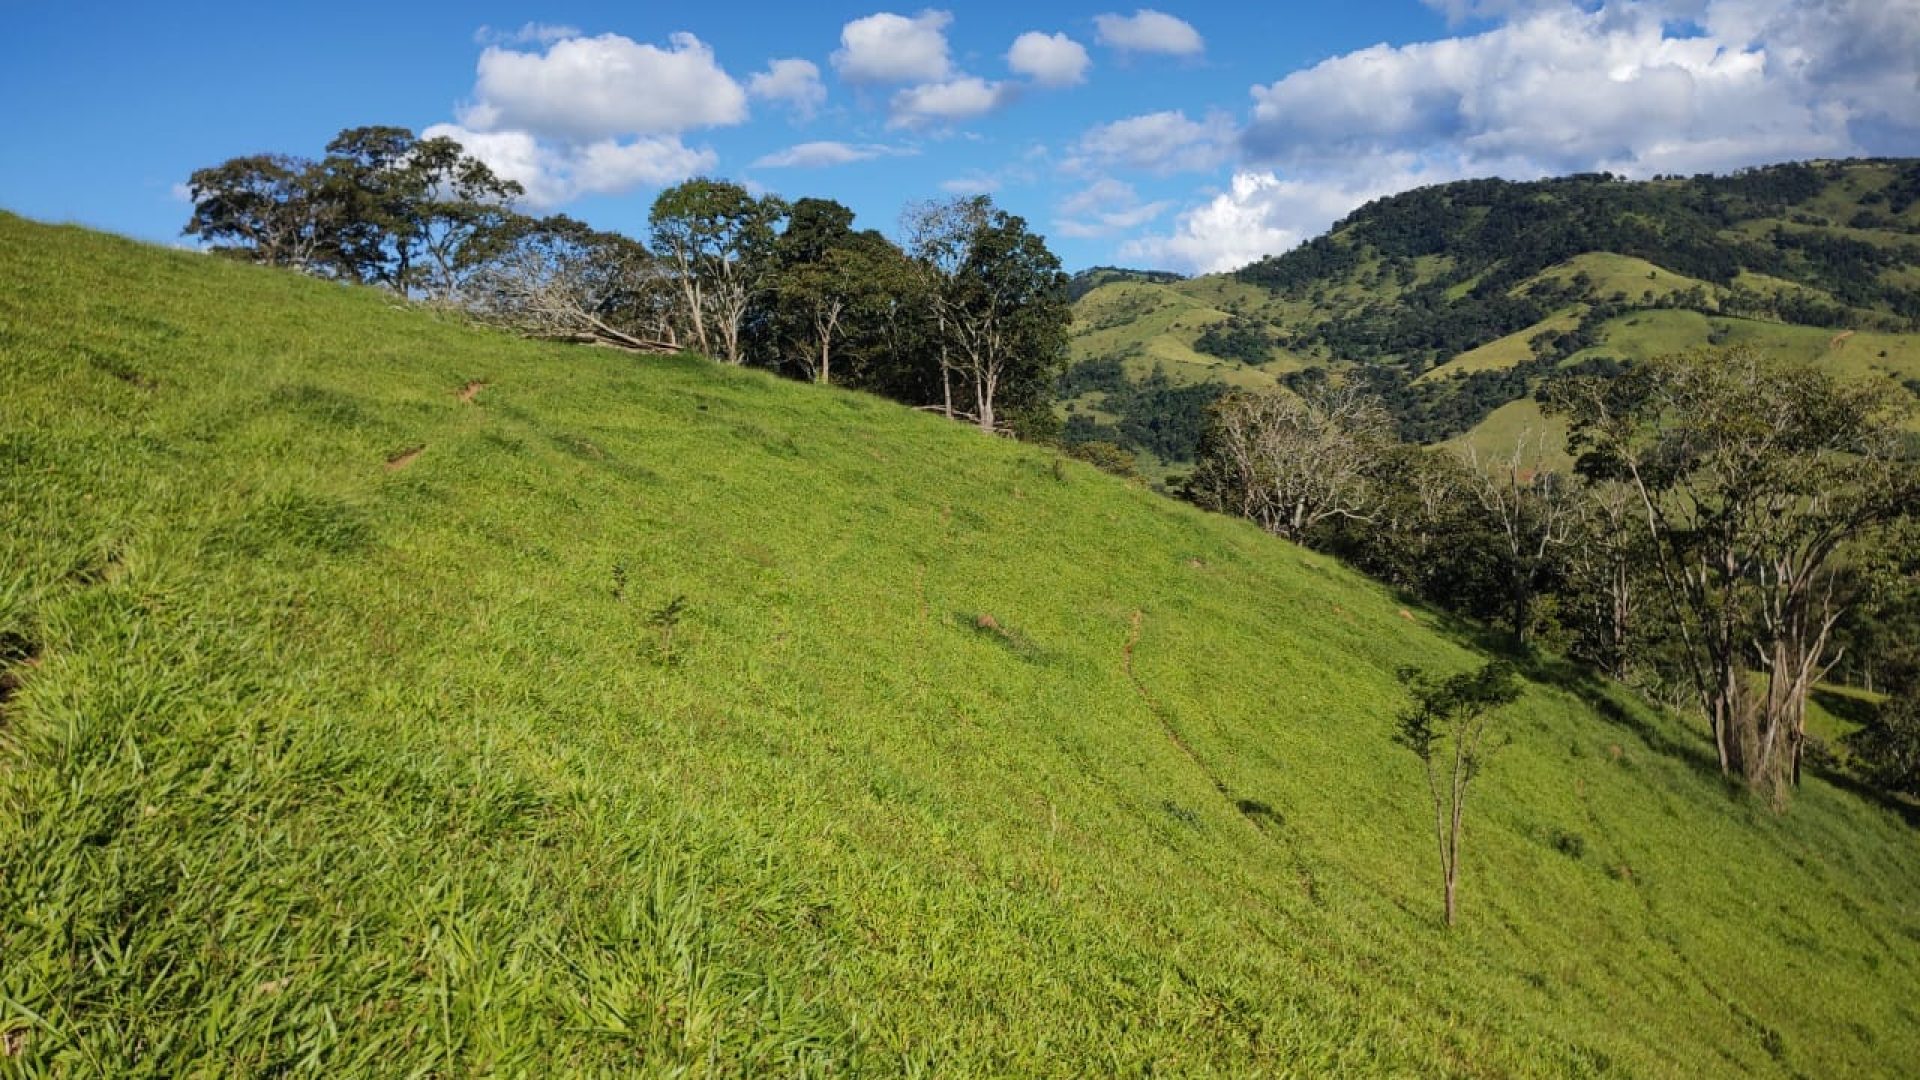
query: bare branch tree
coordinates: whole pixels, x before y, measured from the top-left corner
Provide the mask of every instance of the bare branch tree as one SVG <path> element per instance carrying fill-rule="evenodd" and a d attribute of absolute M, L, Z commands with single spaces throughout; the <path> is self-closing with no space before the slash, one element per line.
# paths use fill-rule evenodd
<path fill-rule="evenodd" d="M 1194 493 L 1213 508 L 1250 518 L 1274 534 L 1297 540 L 1318 523 L 1337 517 L 1370 522 L 1379 499 L 1369 476 L 1391 443 L 1389 416 L 1375 400 L 1349 386 L 1322 386 L 1298 395 L 1282 389 L 1230 393 L 1216 403 L 1193 479 Z"/>
<path fill-rule="evenodd" d="M 1568 541 L 1575 514 L 1572 487 L 1565 478 L 1543 467 L 1546 445 L 1530 431 L 1521 431 L 1509 453 L 1499 458 L 1483 458 L 1475 447 L 1468 445 L 1468 459 L 1477 482 L 1473 493 L 1503 543 L 1507 574 L 1510 629 L 1516 642 L 1526 641 L 1532 618 L 1532 602 L 1552 562 L 1554 551 Z"/>
<path fill-rule="evenodd" d="M 670 277 L 641 245 L 618 235 L 597 232 L 562 216 L 525 224 L 513 245 L 472 278 L 463 294 L 467 308 L 482 321 L 532 337 L 595 343 L 638 352 L 665 353 L 681 351 Z"/>

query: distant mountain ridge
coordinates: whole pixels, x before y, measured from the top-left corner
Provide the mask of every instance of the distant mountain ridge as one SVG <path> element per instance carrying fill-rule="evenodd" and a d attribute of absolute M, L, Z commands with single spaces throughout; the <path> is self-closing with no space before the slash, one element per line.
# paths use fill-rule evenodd
<path fill-rule="evenodd" d="M 1231 272 L 1167 284 L 1103 281 L 1077 300 L 1076 361 L 1120 365 L 1133 383 L 1145 383 L 1157 366 L 1174 385 L 1270 385 L 1306 368 L 1330 369 L 1363 379 L 1393 407 L 1406 437 L 1432 442 L 1470 434 L 1503 407 L 1523 402 L 1544 376 L 1569 365 L 1632 361 L 1694 345 L 1745 340 L 1778 355 L 1810 358 L 1844 352 L 1843 362 L 1905 380 L 1920 374 L 1920 159 L 1864 159 L 1774 165 L 1727 175 L 1629 181 L 1597 173 L 1526 182 L 1469 180 L 1423 188 L 1367 203 L 1310 243 Z M 1124 436 L 1127 418 L 1101 408 L 1106 399 L 1068 399 L 1069 437 Z"/>
<path fill-rule="evenodd" d="M 1070 298 L 1076 300 L 1092 290 L 1103 285 L 1124 281 L 1142 282 L 1152 284 L 1170 284 L 1185 280 L 1186 275 L 1171 271 L 1127 268 L 1108 266 L 1096 266 L 1074 273 L 1069 282 L 1068 289 Z"/>

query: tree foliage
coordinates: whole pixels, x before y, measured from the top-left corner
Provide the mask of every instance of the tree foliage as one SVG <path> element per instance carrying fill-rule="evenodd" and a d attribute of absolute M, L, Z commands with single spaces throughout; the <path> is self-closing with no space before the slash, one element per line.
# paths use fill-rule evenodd
<path fill-rule="evenodd" d="M 1905 402 L 1877 382 L 1842 383 L 1814 367 L 1772 365 L 1750 349 L 1738 348 L 1668 357 L 1609 380 L 1568 381 L 1555 398 L 1572 425 L 1571 443 L 1585 476 L 1624 484 L 1633 492 L 1658 577 L 1658 599 L 1681 646 L 1680 657 L 1713 736 L 1722 768 L 1778 795 L 1800 776 L 1807 693 L 1833 666 L 1829 637 L 1849 604 L 1842 570 L 1850 549 L 1914 510 L 1915 474 L 1898 450 Z"/>
<path fill-rule="evenodd" d="M 404 127 L 362 127 L 342 131 L 328 145 L 320 161 L 274 154 L 235 158 L 193 173 L 188 186 L 195 208 L 184 230 L 225 255 L 391 288 L 405 295 L 449 301 L 509 243 L 518 226 L 511 204 L 523 191 L 518 183 L 501 178 L 446 137 L 420 140 Z"/>
<path fill-rule="evenodd" d="M 1066 275 L 1042 238 L 1030 231 L 1024 219 L 997 209 L 986 196 L 974 196 L 912 206 L 907 213 L 908 250 L 920 268 L 924 294 L 936 324 L 943 385 L 943 407 L 949 415 L 965 415 L 986 432 L 1000 430 L 1002 413 L 1024 411 L 1031 415 L 1052 399 L 1054 381 L 1066 364 L 1069 311 Z M 957 378 L 970 399 L 956 407 L 953 386 Z"/>
<path fill-rule="evenodd" d="M 735 365 L 749 360 L 743 338 L 749 313 L 768 285 L 769 257 L 781 224 L 788 210 L 784 201 L 772 196 L 756 198 L 739 184 L 699 177 L 668 188 L 656 198 L 648 217 L 656 249 L 672 263 L 692 329 L 691 342 L 705 354 Z"/>

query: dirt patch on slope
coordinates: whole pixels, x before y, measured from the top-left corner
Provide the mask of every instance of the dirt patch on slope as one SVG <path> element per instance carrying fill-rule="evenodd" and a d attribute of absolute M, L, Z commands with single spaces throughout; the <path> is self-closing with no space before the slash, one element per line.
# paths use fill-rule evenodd
<path fill-rule="evenodd" d="M 411 448 L 400 451 L 388 457 L 385 462 L 385 469 L 390 472 L 397 471 L 410 465 L 421 456 L 426 448 L 425 443 Z"/>

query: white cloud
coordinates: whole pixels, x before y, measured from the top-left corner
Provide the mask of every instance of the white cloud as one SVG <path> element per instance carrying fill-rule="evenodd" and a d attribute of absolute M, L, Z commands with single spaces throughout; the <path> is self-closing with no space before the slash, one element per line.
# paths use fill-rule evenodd
<path fill-rule="evenodd" d="M 463 127 L 478 131 L 522 131 L 553 138 L 590 141 L 624 135 L 676 134 L 697 127 L 740 123 L 747 117 L 747 93 L 718 65 L 710 48 L 690 33 L 673 34 L 666 50 L 613 34 L 560 40 L 541 54 L 489 46 L 480 57 L 473 102 L 459 113 Z"/>
<path fill-rule="evenodd" d="M 711 150 L 687 148 L 676 136 L 639 137 L 624 143 L 608 140 L 592 143 L 581 149 L 571 163 L 571 180 L 576 193 L 620 193 L 639 186 L 662 187 L 714 168 L 718 158 Z"/>
<path fill-rule="evenodd" d="M 891 99 L 890 128 L 912 128 L 954 123 L 982 116 L 1010 102 L 1016 91 L 1011 84 L 987 81 L 973 76 L 963 76 L 946 82 L 923 84 L 898 91 Z"/>
<path fill-rule="evenodd" d="M 1110 178 L 1103 178 L 1064 198 L 1058 205 L 1054 229 L 1059 235 L 1077 239 L 1095 239 L 1138 228 L 1161 216 L 1173 204 L 1165 200 L 1142 204 L 1133 186 Z"/>
<path fill-rule="evenodd" d="M 1048 34 L 1031 30 L 1016 38 L 1007 55 L 1009 69 L 1044 86 L 1068 86 L 1084 82 L 1091 61 L 1086 49 L 1064 33 Z"/>
<path fill-rule="evenodd" d="M 855 83 L 930 83 L 946 80 L 953 71 L 945 31 L 952 21 L 951 13 L 927 9 L 912 19 L 886 11 L 845 23 L 841 32 L 841 47 L 832 54 L 831 63 L 842 78 Z"/>
<path fill-rule="evenodd" d="M 484 25 L 475 30 L 474 43 L 484 45 L 511 44 L 529 44 L 548 45 L 561 40 L 581 36 L 581 30 L 571 25 L 528 22 L 514 30 L 500 29 Z"/>
<path fill-rule="evenodd" d="M 1487 173 L 1490 162 L 1517 162 L 1546 173 L 1605 169 L 1629 175 L 1725 169 L 1761 161 L 1851 153 L 1858 148 L 1854 121 L 1913 126 L 1920 115 L 1920 3 L 1797 0 L 1674 0 L 1667 4 L 1620 2 L 1590 10 L 1567 3 L 1516 4 L 1512 21 L 1480 34 L 1396 47 L 1382 45 L 1333 58 L 1251 91 L 1256 105 L 1242 145 L 1252 160 L 1288 165 L 1399 151 L 1458 153 Z M 1673 34 L 1673 19 L 1696 16 L 1705 33 Z"/>
<path fill-rule="evenodd" d="M 169 197 L 176 202 L 192 205 L 195 201 L 193 195 L 191 186 L 186 182 L 177 181 L 171 184 L 169 191 Z"/>
<path fill-rule="evenodd" d="M 800 119 L 810 119 L 826 101 L 827 91 L 821 80 L 819 68 L 809 60 L 794 58 L 772 60 L 766 71 L 753 74 L 748 81 L 748 93 L 755 98 L 785 103 Z"/>
<path fill-rule="evenodd" d="M 718 159 L 712 150 L 687 148 L 677 136 L 643 136 L 624 142 L 608 138 L 584 144 L 547 144 L 523 130 L 476 132 L 451 124 L 437 124 L 422 131 L 422 138 L 447 137 L 457 142 L 501 177 L 519 182 L 525 190 L 522 202 L 532 209 L 546 209 L 584 195 L 620 193 L 642 185 L 663 186 L 715 168 Z"/>
<path fill-rule="evenodd" d="M 1271 172 L 1236 172 L 1227 191 L 1179 215 L 1172 233 L 1130 241 L 1121 248 L 1123 256 L 1196 272 L 1222 272 L 1295 247 L 1316 235 L 1366 201 L 1419 186 L 1457 179 L 1462 175 L 1453 165 L 1424 165 L 1402 155 L 1359 163 L 1353 171 L 1304 179 L 1283 179 Z"/>
<path fill-rule="evenodd" d="M 757 168 L 820 168 L 837 166 L 884 157 L 912 155 L 917 152 L 911 149 L 878 144 L 854 144 L 832 141 L 816 141 L 799 144 L 764 156 L 752 163 Z"/>
<path fill-rule="evenodd" d="M 1184 171 L 1202 171 L 1219 167 L 1231 157 L 1236 131 L 1233 120 L 1223 113 L 1210 113 L 1202 122 L 1189 119 L 1183 111 L 1171 110 L 1136 116 L 1091 128 L 1077 141 L 1067 165 L 1070 171 L 1085 172 L 1095 167 L 1126 167 L 1164 175 Z"/>
<path fill-rule="evenodd" d="M 1002 185 L 998 179 L 986 174 L 976 173 L 971 175 L 946 180 L 939 185 L 942 191 L 952 195 L 967 196 L 986 194 L 999 190 Z"/>
<path fill-rule="evenodd" d="M 1143 52 L 1192 57 L 1200 55 L 1204 49 L 1203 38 L 1192 25 L 1176 17 L 1151 9 L 1139 9 L 1131 17 L 1110 13 L 1095 16 L 1097 42 L 1124 52 Z"/>

